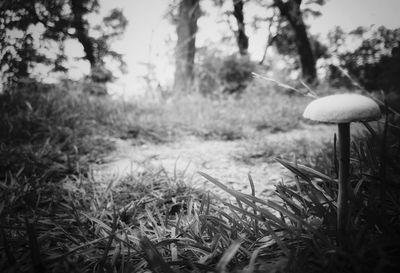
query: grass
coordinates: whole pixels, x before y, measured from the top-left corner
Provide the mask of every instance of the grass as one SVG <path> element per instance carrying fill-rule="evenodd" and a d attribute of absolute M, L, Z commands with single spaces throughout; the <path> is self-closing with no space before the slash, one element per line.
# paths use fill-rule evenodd
<path fill-rule="evenodd" d="M 154 103 L 139 102 L 136 109 L 128 111 L 124 121 L 129 131 L 137 132 L 151 131 L 161 139 L 166 141 L 188 135 L 194 135 L 204 139 L 214 139 L 231 140 L 252 138 L 257 131 L 271 132 L 287 131 L 298 127 L 302 111 L 309 99 L 296 95 L 289 95 L 283 92 L 276 91 L 272 86 L 255 82 L 239 98 L 229 96 L 218 99 L 203 96 L 199 94 L 183 94 L 172 96 L 166 100 Z"/>
<path fill-rule="evenodd" d="M 158 272 L 395 272 L 399 269 L 400 237 L 399 152 L 399 118 L 391 114 L 386 126 L 373 130 L 371 136 L 354 140 L 352 155 L 352 183 L 356 197 L 348 248 L 338 246 L 336 240 L 336 206 L 337 184 L 335 178 L 333 146 L 311 156 L 313 161 L 294 161 L 279 159 L 280 163 L 293 172 L 293 179 L 277 185 L 273 201 L 235 191 L 207 174 L 200 174 L 208 181 L 231 195 L 234 201 L 223 199 L 210 192 L 202 192 L 188 187 L 184 176 L 170 176 L 164 170 L 125 177 L 114 187 L 104 187 L 91 177 L 88 166 L 113 147 L 108 135 L 136 134 L 138 142 L 167 141 L 185 134 L 194 133 L 201 137 L 231 139 L 227 135 L 249 139 L 262 130 L 284 131 L 296 127 L 300 118 L 294 116 L 300 112 L 306 100 L 273 92 L 264 97 L 264 93 L 249 95 L 239 99 L 226 99 L 211 103 L 210 99 L 195 96 L 172 100 L 164 105 L 130 104 L 90 97 L 52 86 L 30 85 L 28 93 L 24 86 L 10 94 L 3 94 L 0 100 L 0 136 L 1 162 L 0 190 L 0 272 Z M 284 106 L 275 107 L 278 100 L 284 100 Z M 254 183 L 249 175 L 249 185 L 254 189 Z M 296 146 L 306 145 L 301 138 Z"/>
<path fill-rule="evenodd" d="M 301 131 L 294 132 L 289 136 L 278 133 L 272 136 L 265 137 L 264 133 L 258 134 L 250 141 L 246 142 L 242 153 L 237 155 L 236 159 L 251 165 L 259 164 L 260 162 L 274 163 L 277 156 L 288 159 L 296 158 L 296 159 L 304 164 L 315 165 L 317 160 L 324 154 L 320 151 L 326 151 L 326 147 L 333 143 L 335 128 L 329 125 L 321 125 L 319 126 L 304 127 Z"/>
<path fill-rule="evenodd" d="M 100 136 L 105 134 L 105 130 L 106 122 L 100 123 L 102 116 L 97 116 L 102 110 L 92 111 L 98 107 L 91 103 L 89 97 L 68 94 L 68 90 L 57 90 L 53 91 L 51 86 L 43 86 L 30 83 L 18 90 L 12 91 L 1 95 L 0 110 L 0 118 L 1 164 L 0 168 L 2 179 L 7 172 L 16 173 L 22 173 L 28 177 L 61 177 L 67 174 L 77 174 L 86 169 L 89 163 L 93 162 L 103 154 L 107 153 L 111 147 L 110 143 L 106 143 Z"/>

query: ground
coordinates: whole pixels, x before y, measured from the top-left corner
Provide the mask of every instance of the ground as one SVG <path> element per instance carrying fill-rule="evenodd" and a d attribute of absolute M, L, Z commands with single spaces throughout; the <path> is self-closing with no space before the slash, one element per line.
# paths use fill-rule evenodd
<path fill-rule="evenodd" d="M 202 171 L 220 180 L 235 189 L 250 193 L 248 174 L 252 176 L 257 194 L 270 195 L 276 183 L 286 180 L 290 173 L 272 158 L 260 160 L 264 156 L 256 153 L 247 156 L 247 160 L 243 160 L 243 155 L 248 154 L 249 139 L 242 139 L 229 141 L 219 140 L 206 140 L 193 136 L 187 136 L 172 142 L 157 144 L 151 144 L 135 145 L 132 139 L 112 138 L 116 146 L 116 150 L 106 158 L 105 163 L 94 167 L 94 179 L 101 181 L 114 181 L 115 185 L 119 179 L 127 175 L 140 176 L 147 172 L 166 171 L 170 177 L 185 176 L 185 182 L 197 187 L 214 191 L 213 185 L 200 176 L 197 172 Z M 330 125 L 314 125 L 302 124 L 299 128 L 287 132 L 265 133 L 262 143 L 284 143 L 289 146 L 296 145 L 296 141 L 303 139 L 308 139 L 319 143 L 332 141 L 336 126 Z"/>

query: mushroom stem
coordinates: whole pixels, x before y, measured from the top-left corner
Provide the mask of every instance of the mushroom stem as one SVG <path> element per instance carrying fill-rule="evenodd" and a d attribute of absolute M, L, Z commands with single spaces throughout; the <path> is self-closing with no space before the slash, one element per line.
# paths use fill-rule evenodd
<path fill-rule="evenodd" d="M 339 139 L 339 185 L 338 190 L 337 213 L 337 221 L 338 241 L 342 246 L 345 242 L 345 238 L 348 225 L 349 224 L 351 195 L 351 188 L 349 178 L 350 152 L 350 123 L 338 123 Z"/>
<path fill-rule="evenodd" d="M 355 200 L 353 190 L 350 183 L 350 174 L 349 170 L 350 162 L 350 122 L 361 121 L 367 121 L 378 120 L 381 116 L 381 112 L 379 107 L 374 100 L 364 96 L 356 94 L 338 94 L 319 98 L 311 102 L 306 108 L 302 117 L 316 121 L 334 123 L 338 124 L 339 134 L 339 150 L 340 154 L 339 161 L 339 178 L 337 208 L 337 243 L 345 248 L 349 247 L 347 239 L 350 239 L 347 231 L 350 225 L 352 205 Z"/>

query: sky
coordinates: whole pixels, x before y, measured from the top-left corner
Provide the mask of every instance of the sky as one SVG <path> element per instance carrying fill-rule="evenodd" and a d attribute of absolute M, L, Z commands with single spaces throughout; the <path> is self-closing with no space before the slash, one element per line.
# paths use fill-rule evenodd
<path fill-rule="evenodd" d="M 384 25 L 390 28 L 396 28 L 400 26 L 400 18 L 399 14 L 400 8 L 400 0 L 328 0 L 326 4 L 321 7 L 322 16 L 315 19 L 313 24 L 311 27 L 311 31 L 318 33 L 323 33 L 337 25 L 341 26 L 346 30 L 351 30 L 359 26 Z"/>
<path fill-rule="evenodd" d="M 174 26 L 167 20 L 168 0 L 100 0 L 102 17 L 112 8 L 121 8 L 129 21 L 127 29 L 123 39 L 114 43 L 112 48 L 124 55 L 128 66 L 128 74 L 122 76 L 110 88 L 117 92 L 122 92 L 128 95 L 137 91 L 147 84 L 143 77 L 148 75 L 156 77 L 162 86 L 166 86 L 171 83 L 173 75 L 173 50 L 176 38 Z M 328 31 L 339 25 L 345 30 L 349 31 L 359 26 L 384 25 L 390 28 L 400 27 L 400 0 L 328 0 L 324 6 L 318 8 L 323 15 L 314 19 L 308 19 L 307 23 L 311 25 L 310 32 L 325 37 Z M 209 11 L 207 15 L 198 20 L 199 30 L 197 37 L 196 46 L 222 45 L 218 44 L 221 35 L 230 31 L 222 12 L 214 9 L 207 9 L 210 0 L 202 0 L 203 8 Z M 250 44 L 249 51 L 251 58 L 260 59 L 265 45 L 265 31 L 254 32 L 248 27 L 248 33 L 250 37 Z M 89 66 L 82 62 L 74 64 L 76 68 L 71 70 L 71 76 L 77 78 L 88 72 Z M 83 52 L 81 46 L 73 43 L 69 47 L 69 55 L 82 56 Z M 258 14 L 265 12 L 251 5 L 246 5 L 245 15 Z M 151 74 L 144 64 L 149 62 L 155 66 Z M 226 1 L 226 8 L 230 8 L 230 1 Z M 216 20 L 222 21 L 222 24 L 215 25 Z M 99 17 L 90 19 L 96 21 Z"/>

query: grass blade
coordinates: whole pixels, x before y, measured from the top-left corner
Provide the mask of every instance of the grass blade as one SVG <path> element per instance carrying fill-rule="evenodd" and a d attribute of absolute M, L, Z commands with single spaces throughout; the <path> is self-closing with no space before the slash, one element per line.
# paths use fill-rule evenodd
<path fill-rule="evenodd" d="M 224 253 L 220 260 L 219 261 L 216 267 L 217 270 L 215 271 L 222 273 L 228 273 L 227 267 L 229 263 L 234 257 L 240 248 L 241 242 L 237 241 L 234 241 Z"/>
<path fill-rule="evenodd" d="M 29 245 L 34 268 L 34 272 L 37 273 L 45 272 L 45 268 L 41 260 L 40 253 L 39 245 L 37 239 L 36 232 L 33 224 L 28 221 L 30 220 L 26 219 L 25 218 L 25 222 L 28 236 L 29 240 Z"/>
<path fill-rule="evenodd" d="M 12 266 L 15 264 L 16 264 L 16 260 L 11 250 L 10 249 L 9 244 L 7 238 L 7 236 L 3 228 L 1 228 L 1 233 L 3 240 L 3 244 L 5 252 L 9 265 Z"/>
<path fill-rule="evenodd" d="M 148 261 L 148 264 L 152 271 L 156 273 L 176 273 L 170 267 L 164 260 L 160 253 L 158 252 L 156 248 L 146 236 L 143 236 L 140 240 L 140 245 L 142 250 L 144 251 L 146 260 Z"/>

